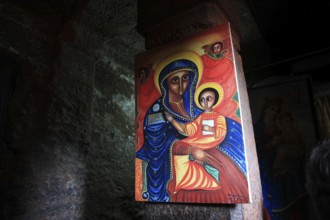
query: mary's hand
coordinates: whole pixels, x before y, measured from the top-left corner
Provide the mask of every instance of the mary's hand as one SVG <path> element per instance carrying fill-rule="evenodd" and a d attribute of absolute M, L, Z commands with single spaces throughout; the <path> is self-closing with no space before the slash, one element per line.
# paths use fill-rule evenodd
<path fill-rule="evenodd" d="M 194 160 L 197 164 L 202 165 L 207 162 L 207 153 L 206 153 L 202 150 L 198 148 L 194 147 L 191 147 L 191 155 L 194 159 Z"/>
<path fill-rule="evenodd" d="M 209 154 L 203 150 L 196 147 L 191 147 L 190 152 L 191 152 L 191 156 L 193 157 L 195 162 L 200 165 L 209 164 L 213 166 L 215 165 L 213 164 L 217 164 L 221 166 L 222 166 L 222 163 L 214 158 L 214 157 Z"/>
<path fill-rule="evenodd" d="M 171 122 L 173 121 L 173 118 L 169 113 L 165 112 L 164 111 L 166 119 Z"/>

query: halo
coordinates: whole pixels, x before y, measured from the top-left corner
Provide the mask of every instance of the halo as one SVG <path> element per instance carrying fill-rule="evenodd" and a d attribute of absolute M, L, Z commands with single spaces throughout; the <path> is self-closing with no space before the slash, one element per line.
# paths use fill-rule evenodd
<path fill-rule="evenodd" d="M 160 61 L 155 70 L 154 81 L 154 83 L 158 91 L 160 92 L 160 87 L 158 83 L 159 76 L 164 67 L 170 63 L 176 60 L 185 59 L 194 62 L 197 67 L 198 75 L 199 73 L 198 78 L 197 85 L 202 77 L 203 69 L 203 65 L 201 59 L 199 55 L 193 51 L 180 51 L 182 52 L 175 53 L 170 55 L 166 57 L 162 60 Z"/>
<path fill-rule="evenodd" d="M 218 93 L 219 97 L 217 103 L 216 103 L 212 106 L 215 107 L 219 105 L 223 100 L 224 96 L 224 92 L 223 88 L 220 84 L 213 82 L 208 82 L 210 83 L 205 83 L 200 86 L 197 88 L 194 96 L 194 100 L 196 104 L 199 108 L 203 109 L 203 108 L 200 104 L 198 99 L 200 94 L 203 90 L 207 88 L 211 88 L 215 89 Z"/>

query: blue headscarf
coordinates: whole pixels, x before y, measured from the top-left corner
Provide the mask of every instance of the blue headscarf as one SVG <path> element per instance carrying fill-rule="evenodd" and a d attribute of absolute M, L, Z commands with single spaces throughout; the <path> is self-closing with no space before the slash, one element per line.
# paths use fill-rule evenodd
<path fill-rule="evenodd" d="M 161 90 L 162 95 L 161 100 L 162 98 L 163 105 L 167 112 L 168 112 L 174 117 L 179 120 L 184 122 L 191 121 L 198 115 L 202 112 L 194 103 L 194 95 L 198 79 L 198 70 L 196 65 L 192 62 L 188 60 L 180 59 L 182 60 L 177 60 L 167 65 L 161 72 L 158 80 Z M 181 70 L 185 70 L 189 72 L 189 82 L 187 88 L 182 97 L 184 103 L 184 107 L 189 116 L 189 119 L 181 115 L 171 109 L 169 102 L 169 89 L 168 85 L 166 81 L 167 77 L 176 72 Z"/>

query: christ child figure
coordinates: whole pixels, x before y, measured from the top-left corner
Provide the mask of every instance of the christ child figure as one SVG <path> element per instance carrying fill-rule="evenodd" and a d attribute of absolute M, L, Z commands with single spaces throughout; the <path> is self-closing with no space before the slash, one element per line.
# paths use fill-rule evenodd
<path fill-rule="evenodd" d="M 213 107 L 221 102 L 223 98 L 223 91 L 221 85 L 214 83 L 208 83 L 196 91 L 196 95 L 195 100 L 198 100 L 197 105 L 205 111 L 194 120 L 194 121 L 182 124 L 175 120 L 174 120 L 172 116 L 166 113 L 166 117 L 178 131 L 188 137 L 181 140 L 176 141 L 173 146 L 174 164 L 176 175 L 176 191 L 181 189 L 188 190 L 200 189 L 211 190 L 220 188 L 220 176 L 219 169 L 221 166 L 221 161 L 213 157 L 211 152 L 222 142 L 225 137 L 227 131 L 226 120 L 223 115 L 213 110 Z M 200 180 L 195 183 L 191 181 L 195 179 Z M 203 176 L 199 174 L 203 172 Z M 195 177 L 200 175 L 198 179 Z M 199 178 L 203 178 L 202 182 Z"/>

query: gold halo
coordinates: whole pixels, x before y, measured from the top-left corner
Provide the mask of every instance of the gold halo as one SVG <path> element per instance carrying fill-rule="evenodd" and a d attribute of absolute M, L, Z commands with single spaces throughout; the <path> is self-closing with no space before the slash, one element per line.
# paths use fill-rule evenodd
<path fill-rule="evenodd" d="M 194 100 L 196 104 L 199 108 L 203 109 L 203 108 L 200 104 L 198 99 L 200 94 L 204 89 L 208 88 L 212 88 L 216 90 L 218 92 L 219 96 L 217 103 L 216 103 L 212 106 L 215 107 L 219 105 L 222 101 L 224 97 L 224 91 L 221 85 L 217 83 L 213 82 L 208 82 L 210 83 L 205 83 L 200 86 L 197 88 L 194 96 Z"/>
<path fill-rule="evenodd" d="M 162 60 L 160 62 L 157 66 L 155 70 L 154 81 L 156 87 L 159 92 L 161 92 L 160 89 L 160 87 L 158 83 L 159 76 L 161 71 L 170 63 L 176 60 L 184 59 L 192 61 L 197 67 L 198 75 L 199 73 L 198 78 L 197 85 L 202 77 L 203 69 L 203 65 L 201 59 L 199 55 L 193 51 L 180 51 L 182 52 L 175 53 L 170 55 L 166 57 Z"/>

